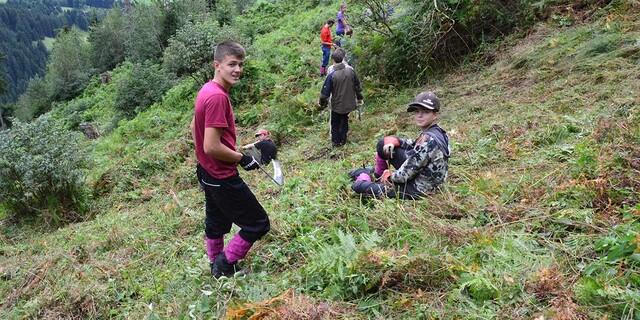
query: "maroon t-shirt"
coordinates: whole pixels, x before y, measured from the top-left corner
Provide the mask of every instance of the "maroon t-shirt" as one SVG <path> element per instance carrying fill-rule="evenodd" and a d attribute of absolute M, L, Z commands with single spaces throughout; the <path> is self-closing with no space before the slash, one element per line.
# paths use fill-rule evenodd
<path fill-rule="evenodd" d="M 236 134 L 234 116 L 228 93 L 221 85 L 213 81 L 208 81 L 200 90 L 195 101 L 195 126 L 194 130 L 196 155 L 199 163 L 213 178 L 222 179 L 228 178 L 237 174 L 236 163 L 230 163 L 222 161 L 206 155 L 203 148 L 205 128 L 224 128 L 221 138 L 221 142 L 226 146 L 235 151 L 236 149 Z"/>

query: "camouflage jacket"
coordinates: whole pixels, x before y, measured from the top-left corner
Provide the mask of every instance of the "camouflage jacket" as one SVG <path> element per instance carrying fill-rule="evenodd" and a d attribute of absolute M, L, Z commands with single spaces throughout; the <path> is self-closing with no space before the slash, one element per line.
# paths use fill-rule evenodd
<path fill-rule="evenodd" d="M 418 191 L 423 194 L 434 192 L 436 188 L 444 182 L 447 176 L 448 168 L 448 161 L 450 153 L 447 133 L 436 124 L 422 131 L 420 135 L 416 140 L 408 139 L 401 139 L 401 147 L 408 150 L 406 160 L 399 169 L 394 172 L 390 177 L 391 181 L 398 184 L 404 184 L 413 183 Z"/>

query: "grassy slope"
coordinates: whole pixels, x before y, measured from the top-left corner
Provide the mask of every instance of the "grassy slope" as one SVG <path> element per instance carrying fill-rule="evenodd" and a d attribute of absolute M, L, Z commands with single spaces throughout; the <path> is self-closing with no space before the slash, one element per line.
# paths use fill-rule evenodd
<path fill-rule="evenodd" d="M 420 202 L 384 201 L 362 202 L 350 192 L 346 170 L 371 161 L 375 140 L 386 134 L 415 135 L 411 122 L 401 107 L 421 88 L 367 88 L 367 111 L 361 121 L 352 121 L 349 145 L 337 150 L 329 150 L 326 113 L 310 113 L 314 121 L 303 129 L 303 139 L 286 138 L 281 153 L 288 184 L 279 190 L 257 173 L 241 173 L 271 215 L 273 231 L 254 248 L 245 265 L 252 272 L 237 279 L 217 281 L 209 277 L 202 245 L 202 197 L 193 176 L 194 161 L 187 126 L 191 116 L 193 87 L 188 81 L 172 89 L 161 103 L 122 125 L 95 145 L 96 169 L 90 179 L 97 195 L 95 219 L 44 233 L 39 225 L 2 226 L 0 310 L 1 318 L 31 316 L 55 318 L 64 315 L 82 317 L 180 317 L 216 318 L 225 313 L 280 311 L 281 315 L 323 314 L 329 318 L 346 317 L 531 318 L 539 313 L 618 317 L 633 310 L 638 302 L 637 286 L 626 287 L 625 265 L 613 265 L 613 272 L 590 273 L 610 293 L 605 300 L 589 299 L 585 267 L 597 265 L 603 254 L 596 251 L 596 241 L 608 234 L 611 227 L 624 221 L 622 204 L 637 202 L 640 136 L 639 97 L 640 24 L 634 13 L 614 13 L 582 26 L 557 30 L 541 25 L 526 39 L 507 41 L 496 56 L 495 63 L 485 67 L 468 66 L 428 85 L 444 99 L 443 127 L 449 131 L 453 148 L 448 185 L 443 192 Z M 314 98 L 320 83 L 307 85 L 293 98 L 283 96 L 297 83 L 293 80 L 276 89 L 266 105 L 292 103 L 309 104 Z M 288 116 L 280 111 L 262 109 L 261 120 Z M 312 37 L 305 33 L 297 41 L 311 48 Z M 319 50 L 309 50 L 299 53 L 308 59 Z M 242 128 L 241 135 L 248 138 L 251 128 Z M 287 35 L 270 35 L 273 42 Z M 252 113 L 250 109 L 242 109 L 239 116 Z"/>

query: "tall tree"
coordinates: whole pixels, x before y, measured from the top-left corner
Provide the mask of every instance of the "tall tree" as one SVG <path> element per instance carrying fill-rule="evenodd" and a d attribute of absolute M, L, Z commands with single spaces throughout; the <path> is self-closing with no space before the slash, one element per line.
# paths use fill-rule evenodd
<path fill-rule="evenodd" d="M 161 56 L 163 49 L 163 28 L 164 16 L 163 12 L 157 4 L 150 5 L 140 5 L 132 8 L 130 12 L 125 15 L 125 41 L 126 55 L 128 59 L 134 62 L 142 62 L 146 60 L 156 60 Z"/>
<path fill-rule="evenodd" d="M 52 91 L 52 98 L 55 100 L 67 100 L 77 95 L 86 85 L 92 73 L 90 59 L 90 47 L 88 43 L 84 38 L 83 34 L 77 28 L 71 28 L 70 30 L 60 33 L 54 44 L 49 62 L 47 66 L 47 72 L 45 79 Z"/>
<path fill-rule="evenodd" d="M 0 99 L 0 103 L 17 101 L 19 95 L 24 92 L 30 79 L 44 73 L 46 64 L 47 50 L 40 44 L 44 37 L 55 37 L 56 31 L 72 24 L 86 30 L 88 26 L 87 14 L 84 9 L 73 9 L 63 11 L 60 6 L 67 5 L 67 0 L 48 0 L 44 1 L 22 0 L 12 0 L 0 5 L 0 49 L 7 57 L 4 63 L 7 77 L 6 93 Z M 71 4 L 75 6 L 104 6 L 113 4 L 113 0 L 74 0 Z M 103 16 L 97 13 L 97 17 Z"/>
<path fill-rule="evenodd" d="M 13 109 L 13 113 L 15 117 L 23 121 L 28 121 L 49 110 L 51 105 L 50 91 L 44 78 L 36 76 L 29 81 L 26 91 L 20 96 Z"/>
<path fill-rule="evenodd" d="M 0 69 L 0 96 L 4 95 L 6 91 L 6 85 L 5 74 L 4 69 Z M 6 124 L 4 119 L 6 111 L 5 110 L 6 107 L 4 105 L 0 105 L 0 129 L 6 129 Z M 0 53 L 0 64 L 1 66 L 5 59 L 6 61 L 6 57 L 4 54 Z"/>
<path fill-rule="evenodd" d="M 109 11 L 109 12 L 102 22 L 97 24 L 91 28 L 88 40 L 91 46 L 91 60 L 95 68 L 100 72 L 110 70 L 123 61 L 125 57 L 125 38 L 123 34 L 124 30 L 124 18 L 121 10 L 116 8 Z"/>

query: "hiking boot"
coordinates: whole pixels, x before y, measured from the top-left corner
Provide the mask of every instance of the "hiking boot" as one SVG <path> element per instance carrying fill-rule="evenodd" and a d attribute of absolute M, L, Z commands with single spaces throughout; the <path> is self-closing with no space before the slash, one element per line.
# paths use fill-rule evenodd
<path fill-rule="evenodd" d="M 369 175 L 371 175 L 374 171 L 373 167 L 369 167 L 371 166 L 367 167 L 357 168 L 352 170 L 348 173 L 352 181 L 355 181 L 360 174 L 365 173 Z"/>
<path fill-rule="evenodd" d="M 214 262 L 210 264 L 211 268 L 211 272 L 213 276 L 217 279 L 223 276 L 228 277 L 232 277 L 239 269 L 235 263 L 229 263 L 223 251 L 216 256 L 216 257 Z"/>

